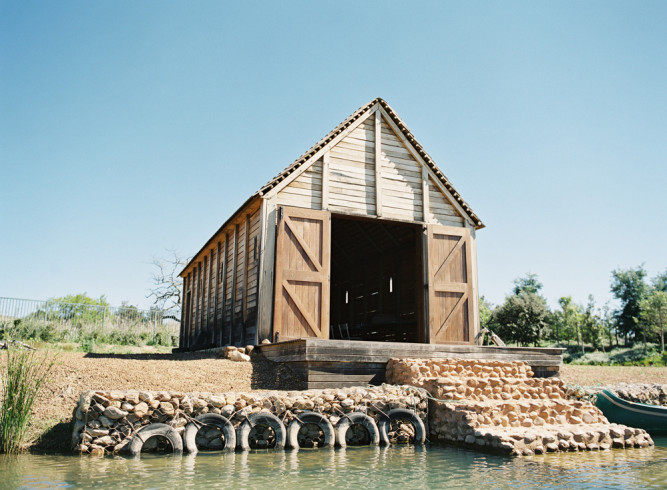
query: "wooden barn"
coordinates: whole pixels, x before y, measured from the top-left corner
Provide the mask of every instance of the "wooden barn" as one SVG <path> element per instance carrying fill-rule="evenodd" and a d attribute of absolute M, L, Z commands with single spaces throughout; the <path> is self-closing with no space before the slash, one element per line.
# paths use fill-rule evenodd
<path fill-rule="evenodd" d="M 385 100 L 378 98 L 358 109 L 310 149 L 253 195 L 222 225 L 181 272 L 185 288 L 179 349 L 190 350 L 232 345 L 257 344 L 268 338 L 273 343 L 305 338 L 438 344 L 473 344 L 479 325 L 475 238 L 483 224 Z"/>

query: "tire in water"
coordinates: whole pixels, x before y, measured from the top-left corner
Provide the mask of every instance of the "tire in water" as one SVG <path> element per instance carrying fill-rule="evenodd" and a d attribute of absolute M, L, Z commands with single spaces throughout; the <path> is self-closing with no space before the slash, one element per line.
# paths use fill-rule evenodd
<path fill-rule="evenodd" d="M 299 449 L 298 435 L 301 428 L 306 424 L 313 424 L 317 425 L 324 435 L 324 441 L 321 447 L 333 447 L 335 444 L 335 434 L 333 426 L 326 416 L 316 412 L 303 412 L 288 425 L 287 432 L 287 445 L 294 449 Z"/>
<path fill-rule="evenodd" d="M 279 418 L 267 411 L 262 411 L 249 415 L 241 424 L 238 429 L 237 438 L 238 447 L 243 450 L 249 450 L 249 436 L 253 427 L 258 425 L 270 427 L 274 431 L 276 440 L 273 449 L 284 449 L 286 441 L 286 430 Z"/>
<path fill-rule="evenodd" d="M 426 432 L 423 422 L 415 412 L 410 410 L 400 408 L 396 408 L 388 412 L 386 417 L 383 417 L 379 425 L 380 436 L 382 444 L 386 445 L 390 445 L 388 434 L 390 430 L 391 423 L 397 420 L 407 420 L 413 427 L 415 432 L 414 441 L 414 445 L 423 445 L 426 438 Z"/>
<path fill-rule="evenodd" d="M 140 454 L 144 444 L 147 440 L 153 437 L 160 436 L 168 440 L 172 447 L 172 452 L 175 454 L 181 454 L 183 451 L 183 442 L 181 437 L 175 429 L 168 425 L 163 423 L 152 423 L 139 430 L 133 437 L 128 446 L 128 451 L 130 455 L 137 456 Z"/>
<path fill-rule="evenodd" d="M 188 453 L 197 453 L 198 449 L 196 443 L 196 436 L 203 425 L 211 425 L 220 428 L 224 437 L 225 443 L 223 451 L 233 451 L 236 447 L 236 433 L 234 428 L 230 421 L 222 415 L 211 413 L 199 415 L 195 420 L 198 422 L 192 422 L 188 423 L 185 429 L 183 437 L 185 449 Z"/>
<path fill-rule="evenodd" d="M 368 431 L 370 438 L 370 445 L 375 446 L 379 445 L 380 439 L 379 430 L 374 420 L 369 416 L 360 412 L 354 412 L 343 416 L 337 425 L 335 430 L 337 444 L 342 448 L 347 447 L 346 438 L 347 431 L 354 425 L 361 425 Z"/>

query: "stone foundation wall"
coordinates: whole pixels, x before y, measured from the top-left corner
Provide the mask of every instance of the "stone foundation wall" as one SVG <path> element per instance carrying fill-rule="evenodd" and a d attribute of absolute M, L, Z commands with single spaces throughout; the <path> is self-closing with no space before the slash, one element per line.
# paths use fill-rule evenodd
<path fill-rule="evenodd" d="M 609 423 L 600 410 L 587 401 L 569 399 L 563 382 L 556 378 L 533 378 L 531 369 L 526 363 L 519 361 L 511 362 L 451 359 L 390 359 L 387 368 L 387 383 L 415 386 L 427 390 L 435 400 L 431 400 L 429 417 L 431 438 L 457 444 L 486 448 L 514 455 L 527 455 L 546 452 L 603 449 L 614 447 L 645 447 L 654 443 L 645 431 Z"/>
<path fill-rule="evenodd" d="M 279 417 L 286 426 L 296 416 L 306 410 L 324 413 L 335 427 L 344 414 L 358 411 L 366 413 L 378 421 L 381 414 L 395 408 L 407 408 L 415 411 L 426 425 L 428 401 L 424 393 L 407 388 L 384 385 L 380 387 L 313 390 L 295 392 L 205 393 L 158 392 L 136 391 L 90 391 L 82 394 L 75 412 L 72 442 L 73 447 L 77 452 L 99 455 L 119 453 L 126 447 L 135 433 L 145 425 L 155 422 L 165 423 L 173 427 L 182 435 L 189 420 L 205 413 L 216 413 L 227 417 L 237 428 L 248 414 L 267 410 Z M 208 435 L 200 430 L 200 439 Z"/>

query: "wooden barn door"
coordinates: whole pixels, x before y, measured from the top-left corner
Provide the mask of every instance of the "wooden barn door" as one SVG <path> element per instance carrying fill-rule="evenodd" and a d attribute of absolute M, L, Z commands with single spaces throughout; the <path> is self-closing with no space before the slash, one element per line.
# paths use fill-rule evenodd
<path fill-rule="evenodd" d="M 472 271 L 472 260 L 470 232 L 467 228 L 429 225 L 427 242 L 428 256 L 428 300 L 430 343 L 470 343 L 474 340 L 472 336 L 473 312 Z"/>
<path fill-rule="evenodd" d="M 317 337 L 327 339 L 329 334 L 330 257 L 331 216 L 329 212 L 289 207 L 280 207 L 278 211 L 278 221 L 276 251 L 276 275 L 273 330 L 279 341 L 297 338 Z"/>

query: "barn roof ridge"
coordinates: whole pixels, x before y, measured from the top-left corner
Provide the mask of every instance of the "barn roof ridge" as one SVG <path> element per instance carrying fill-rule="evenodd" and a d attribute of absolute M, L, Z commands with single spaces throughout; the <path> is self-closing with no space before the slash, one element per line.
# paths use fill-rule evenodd
<path fill-rule="evenodd" d="M 328 144 L 355 121 L 371 110 L 376 104 L 380 105 L 398 127 L 417 152 L 466 213 L 477 229 L 481 229 L 485 226 L 482 222 L 454 187 L 402 120 L 384 99 L 378 97 L 360 107 L 293 162 L 262 187 L 255 195 L 262 196 L 288 177 L 295 171 L 308 162 L 311 157 Z"/>

